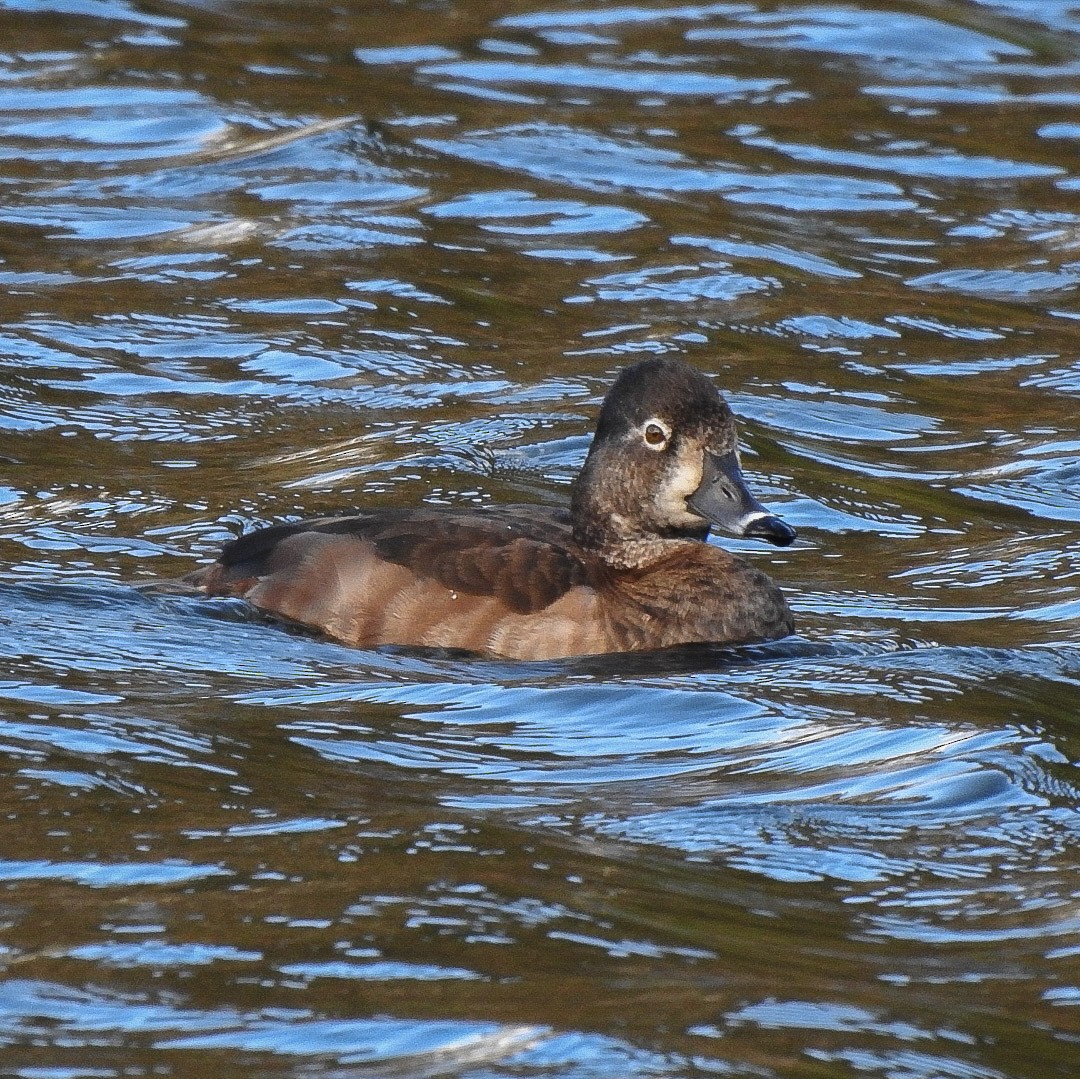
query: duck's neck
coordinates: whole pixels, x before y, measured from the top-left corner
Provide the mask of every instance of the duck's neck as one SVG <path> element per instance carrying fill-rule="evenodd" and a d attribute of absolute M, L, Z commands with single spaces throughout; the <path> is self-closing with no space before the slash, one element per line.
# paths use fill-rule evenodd
<path fill-rule="evenodd" d="M 708 530 L 704 522 L 702 528 L 691 532 L 659 529 L 650 525 L 644 516 L 648 491 L 636 490 L 633 478 L 624 477 L 618 470 L 603 468 L 595 453 L 591 453 L 574 484 L 571 499 L 571 516 L 574 540 L 579 546 L 613 568 L 623 570 L 639 570 L 668 557 L 687 542 L 704 540 Z"/>

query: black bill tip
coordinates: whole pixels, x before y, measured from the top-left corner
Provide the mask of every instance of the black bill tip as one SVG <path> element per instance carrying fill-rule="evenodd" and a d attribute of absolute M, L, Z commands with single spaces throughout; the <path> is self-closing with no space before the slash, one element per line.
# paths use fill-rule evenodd
<path fill-rule="evenodd" d="M 785 547 L 790 545 L 797 537 L 797 531 L 778 517 L 766 514 L 755 518 L 747 524 L 743 533 L 746 536 L 764 539 L 777 546 Z"/>

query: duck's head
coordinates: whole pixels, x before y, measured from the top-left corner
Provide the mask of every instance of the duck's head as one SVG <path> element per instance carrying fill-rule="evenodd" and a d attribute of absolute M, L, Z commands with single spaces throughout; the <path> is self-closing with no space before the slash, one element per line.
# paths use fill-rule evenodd
<path fill-rule="evenodd" d="M 680 359 L 649 358 L 623 370 L 603 402 L 592 447 L 574 489 L 572 507 L 575 535 L 580 543 L 601 551 L 654 538 L 704 537 L 711 525 L 736 536 L 754 536 L 784 547 L 796 538 L 795 530 L 767 510 L 750 494 L 741 472 L 733 414 L 710 380 Z"/>

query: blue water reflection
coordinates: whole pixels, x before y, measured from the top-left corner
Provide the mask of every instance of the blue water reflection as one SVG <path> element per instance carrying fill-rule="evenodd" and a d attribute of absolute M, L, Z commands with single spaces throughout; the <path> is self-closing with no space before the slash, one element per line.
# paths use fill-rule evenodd
<path fill-rule="evenodd" d="M 1076 1071 L 1080 566 L 1077 422 L 1077 16 L 1070 2 L 597 4 L 489 10 L 480 5 L 137 5 L 121 0 L 0 0 L 0 273 L 8 310 L 0 334 L 0 730 L 3 820 L 0 1054 L 11 1075 L 530 1076 L 1070 1079 Z M 798 635 L 769 645 L 519 664 L 441 652 L 352 650 L 168 588 L 233 534 L 260 524 L 374 504 L 562 503 L 587 451 L 594 411 L 618 368 L 644 355 L 680 355 L 717 379 L 739 417 L 743 466 L 755 490 L 799 529 L 800 542 L 782 551 L 722 540 L 782 584 L 797 615 Z"/>

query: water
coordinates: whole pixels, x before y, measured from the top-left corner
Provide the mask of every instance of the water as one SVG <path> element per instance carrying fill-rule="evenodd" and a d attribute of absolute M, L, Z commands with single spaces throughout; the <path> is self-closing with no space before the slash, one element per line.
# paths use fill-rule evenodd
<path fill-rule="evenodd" d="M 1080 371 L 1076 345 L 1080 305 L 1080 15 L 1065 1 L 517 5 L 0 0 L 0 537 L 0 836 L 0 1074 L 29 1079 L 167 1076 L 737 1077 L 741 1079 L 1044 1079 L 1080 1075 L 1080 634 Z M 142 586 L 186 572 L 243 527 L 361 504 L 559 502 L 584 455 L 595 407 L 619 367 L 649 353 L 679 354 L 714 374 L 741 418 L 747 474 L 761 498 L 801 530 L 794 549 L 733 543 L 787 589 L 800 635 L 766 646 L 522 665 L 400 650 L 358 652 L 268 627 L 233 603 L 162 594 Z"/>

